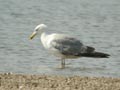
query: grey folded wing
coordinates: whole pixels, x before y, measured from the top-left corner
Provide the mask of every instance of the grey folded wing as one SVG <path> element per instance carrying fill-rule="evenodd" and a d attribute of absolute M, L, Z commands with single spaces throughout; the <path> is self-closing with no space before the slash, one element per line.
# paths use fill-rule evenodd
<path fill-rule="evenodd" d="M 72 55 L 76 56 L 80 54 L 80 53 L 84 53 L 86 51 L 86 47 L 82 44 L 83 43 L 78 40 L 74 38 L 68 37 L 63 37 L 65 38 L 58 39 L 54 39 L 51 43 L 52 47 L 53 47 L 59 51 L 61 53 L 65 55 Z"/>

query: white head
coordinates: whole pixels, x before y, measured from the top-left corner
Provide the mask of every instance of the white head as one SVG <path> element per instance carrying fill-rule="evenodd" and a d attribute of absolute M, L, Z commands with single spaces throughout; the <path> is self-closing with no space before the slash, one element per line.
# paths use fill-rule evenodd
<path fill-rule="evenodd" d="M 31 34 L 30 39 L 33 39 L 35 35 L 40 34 L 44 31 L 45 27 L 46 28 L 48 27 L 44 24 L 39 24 L 39 25 L 35 27 L 34 32 Z"/>
<path fill-rule="evenodd" d="M 42 30 L 47 27 L 45 24 L 39 24 L 39 25 L 35 27 L 34 31 L 36 31 L 37 32 Z"/>

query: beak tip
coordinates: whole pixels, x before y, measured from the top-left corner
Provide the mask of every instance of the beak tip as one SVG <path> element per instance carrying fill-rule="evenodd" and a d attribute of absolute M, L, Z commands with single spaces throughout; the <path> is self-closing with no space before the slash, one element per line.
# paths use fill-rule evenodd
<path fill-rule="evenodd" d="M 31 41 L 33 39 L 36 34 L 36 32 L 33 32 L 29 38 Z"/>
<path fill-rule="evenodd" d="M 29 39 L 32 39 L 30 36 Z"/>

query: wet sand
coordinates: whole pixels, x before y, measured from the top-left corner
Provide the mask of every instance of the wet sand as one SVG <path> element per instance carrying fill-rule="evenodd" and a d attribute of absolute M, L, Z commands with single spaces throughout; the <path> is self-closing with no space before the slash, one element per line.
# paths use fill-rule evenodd
<path fill-rule="evenodd" d="M 52 76 L 44 75 L 29 75 L 17 74 L 7 73 L 3 73 L 5 74 L 0 74 L 0 90 L 120 90 L 120 78 L 114 78 L 108 77 L 110 78 L 100 77 L 92 77 L 76 76 L 71 77 L 59 76 L 54 76 L 50 75 Z"/>

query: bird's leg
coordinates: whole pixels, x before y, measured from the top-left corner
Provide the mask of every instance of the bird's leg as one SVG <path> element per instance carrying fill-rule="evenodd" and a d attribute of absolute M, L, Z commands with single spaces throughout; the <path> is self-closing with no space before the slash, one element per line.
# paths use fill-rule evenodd
<path fill-rule="evenodd" d="M 64 69 L 65 67 L 65 59 L 63 57 L 61 60 L 61 68 Z"/>

